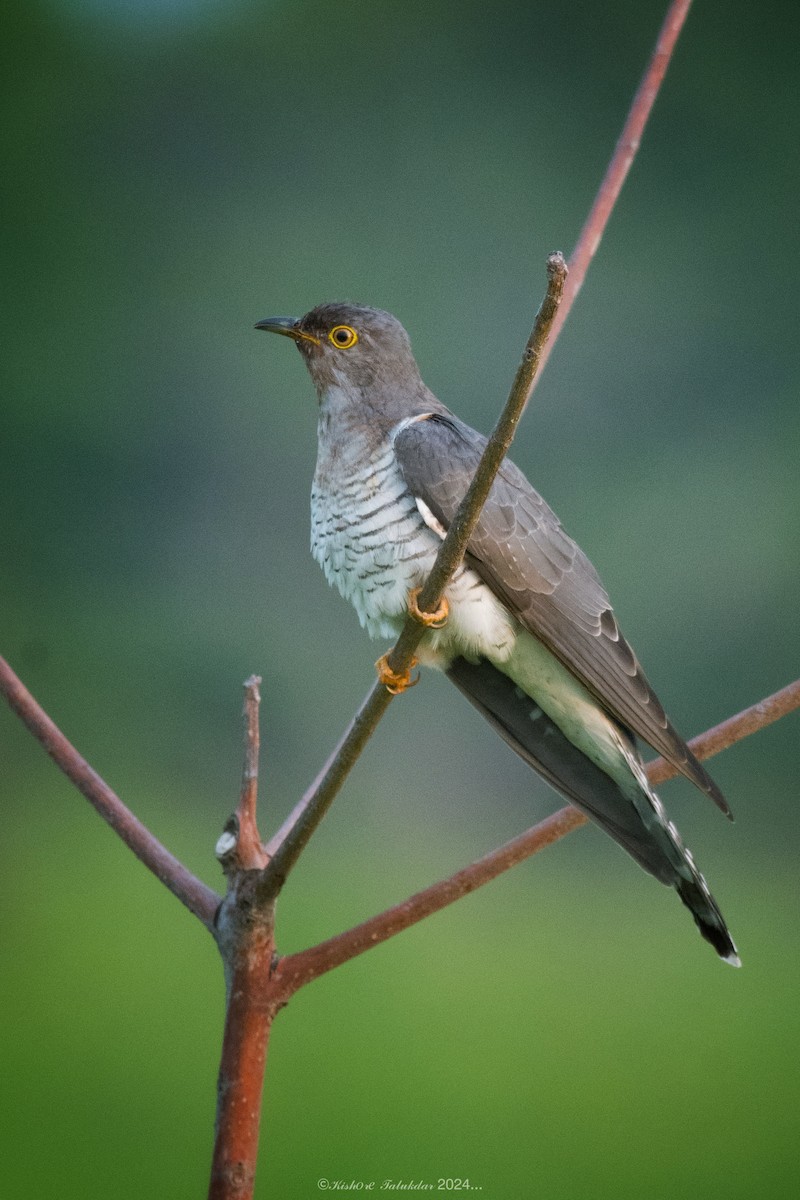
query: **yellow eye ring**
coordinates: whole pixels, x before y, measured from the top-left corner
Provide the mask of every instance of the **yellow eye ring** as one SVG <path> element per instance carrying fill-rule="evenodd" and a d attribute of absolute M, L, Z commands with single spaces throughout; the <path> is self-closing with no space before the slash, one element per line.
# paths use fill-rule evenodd
<path fill-rule="evenodd" d="M 358 340 L 358 336 L 356 332 L 352 327 L 345 325 L 337 325 L 331 329 L 328 335 L 328 339 L 337 349 L 348 349 L 355 345 Z"/>

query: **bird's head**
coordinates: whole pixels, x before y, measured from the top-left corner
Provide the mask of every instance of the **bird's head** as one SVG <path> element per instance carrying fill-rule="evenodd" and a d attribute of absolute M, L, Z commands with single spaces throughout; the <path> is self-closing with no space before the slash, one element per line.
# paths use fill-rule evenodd
<path fill-rule="evenodd" d="M 334 387 L 365 394 L 375 388 L 395 390 L 400 382 L 406 391 L 414 391 L 422 385 L 407 333 L 398 320 L 389 313 L 375 308 L 339 302 L 320 304 L 300 318 L 272 317 L 259 321 L 254 328 L 281 334 L 294 340 L 308 368 L 320 397 Z"/>

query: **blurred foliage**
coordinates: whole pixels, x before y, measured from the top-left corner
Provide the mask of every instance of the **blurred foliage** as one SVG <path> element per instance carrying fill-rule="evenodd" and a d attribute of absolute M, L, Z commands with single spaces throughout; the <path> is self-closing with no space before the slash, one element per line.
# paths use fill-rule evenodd
<path fill-rule="evenodd" d="M 307 510 L 315 441 L 313 391 L 292 348 L 251 332 L 257 318 L 346 297 L 391 308 L 409 328 L 427 383 L 470 422 L 487 429 L 501 404 L 542 291 L 545 254 L 573 245 L 662 18 L 662 2 L 589 4 L 236 2 L 232 0 L 9 0 L 3 11 L 3 404 L 0 410 L 0 648 L 75 743 L 176 853 L 218 885 L 211 847 L 237 793 L 240 681 L 255 669 L 264 675 L 264 828 L 275 825 L 314 773 L 371 680 L 375 653 L 307 556 Z M 732 829 L 680 783 L 663 790 L 731 922 L 746 964 L 737 974 L 717 964 L 678 905 L 595 831 L 587 830 L 479 894 L 302 992 L 275 1026 L 268 1083 L 260 1195 L 316 1196 L 316 1178 L 469 1178 L 488 1197 L 795 1197 L 797 1184 L 797 717 L 727 752 L 713 767 L 739 819 Z M 698 732 L 798 674 L 796 250 L 796 5 L 735 3 L 693 11 L 620 206 L 515 446 L 515 456 L 601 568 L 625 627 L 679 728 Z M 0 713 L 3 814 L 3 1195 L 27 1197 L 202 1195 L 209 1156 L 223 988 L 210 938 L 137 866 L 7 712 Z M 285 893 L 278 927 L 283 951 L 333 933 L 494 846 L 550 809 L 553 798 L 439 680 L 431 679 L 391 712 Z"/>

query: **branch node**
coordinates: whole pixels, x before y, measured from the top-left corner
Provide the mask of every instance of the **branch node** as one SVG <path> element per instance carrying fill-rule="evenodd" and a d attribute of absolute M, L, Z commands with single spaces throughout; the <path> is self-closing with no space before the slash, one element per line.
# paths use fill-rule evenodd
<path fill-rule="evenodd" d="M 230 867 L 239 843 L 239 821 L 236 814 L 232 814 L 226 823 L 217 841 L 215 848 L 215 855 L 225 870 Z"/>

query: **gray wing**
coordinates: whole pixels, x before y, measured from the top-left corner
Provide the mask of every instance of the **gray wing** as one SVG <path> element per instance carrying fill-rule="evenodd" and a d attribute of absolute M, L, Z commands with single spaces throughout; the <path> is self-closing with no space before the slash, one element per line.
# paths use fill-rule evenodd
<path fill-rule="evenodd" d="M 552 511 L 515 466 L 506 459 L 500 469 L 468 547 L 467 561 L 533 635 L 540 639 L 587 688 L 613 717 L 648 743 L 711 798 L 729 816 L 730 811 L 722 793 L 668 721 L 631 648 L 619 630 L 607 594 L 592 564 L 567 534 Z M 450 523 L 476 469 L 487 439 L 451 415 L 432 414 L 428 419 L 415 422 L 399 432 L 394 443 L 398 464 L 411 493 L 422 500 L 446 528 Z"/>

